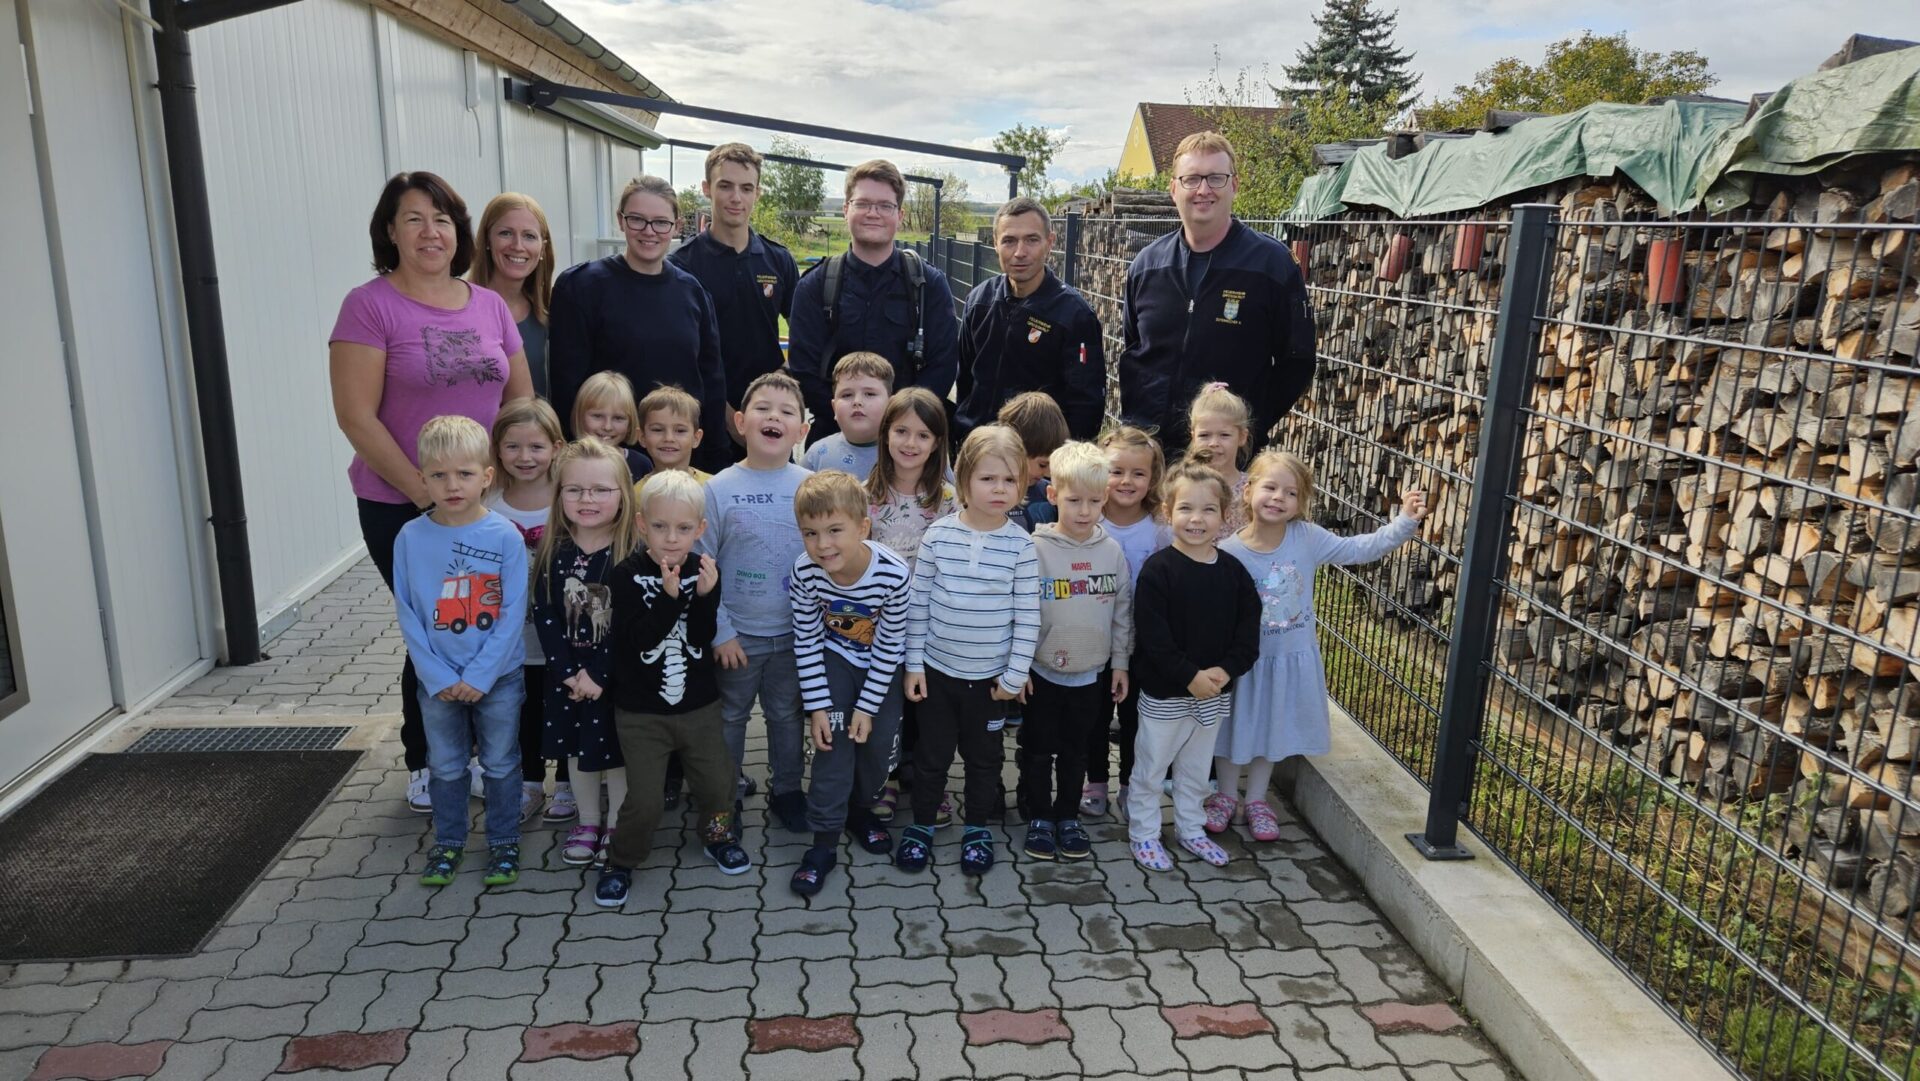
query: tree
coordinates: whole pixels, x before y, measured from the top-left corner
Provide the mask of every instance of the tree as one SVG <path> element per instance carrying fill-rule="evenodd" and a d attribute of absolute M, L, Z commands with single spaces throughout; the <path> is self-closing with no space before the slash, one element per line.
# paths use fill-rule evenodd
<path fill-rule="evenodd" d="M 762 168 L 761 203 L 770 205 L 791 228 L 804 231 L 806 224 L 821 211 L 825 198 L 825 179 L 821 170 L 811 166 L 768 160 Z M 812 159 L 812 154 L 807 146 L 777 135 L 772 141 L 771 152 L 795 158 Z"/>
<path fill-rule="evenodd" d="M 1585 32 L 1549 45 L 1543 62 L 1537 66 L 1509 56 L 1478 72 L 1471 84 L 1456 85 L 1452 94 L 1420 107 L 1421 126 L 1433 129 L 1480 126 L 1490 108 L 1560 114 L 1597 102 L 1640 103 L 1652 97 L 1702 92 L 1719 82 L 1708 70 L 1708 59 L 1688 49 L 1664 53 L 1635 49 L 1624 33 L 1604 37 Z"/>
<path fill-rule="evenodd" d="M 1198 94 L 1203 104 L 1195 104 L 1210 125 L 1234 143 L 1239 191 L 1234 209 L 1242 218 L 1278 218 L 1290 208 L 1301 183 L 1317 170 L 1312 157 L 1314 145 L 1380 136 L 1398 109 L 1394 100 L 1369 101 L 1340 84 L 1293 100 L 1243 69 L 1229 85 L 1216 68 Z M 1261 105 L 1262 92 L 1282 100 L 1279 113 L 1251 113 L 1248 108 Z M 1164 187 L 1171 179 L 1165 173 L 1155 178 L 1155 185 Z"/>
<path fill-rule="evenodd" d="M 974 217 L 967 205 L 970 199 L 968 182 L 952 172 L 930 172 L 922 174 L 942 180 L 940 223 L 942 235 L 956 235 L 973 230 Z M 902 230 L 912 232 L 931 232 L 933 225 L 934 188 L 930 185 L 909 181 L 907 198 L 903 209 Z"/>
<path fill-rule="evenodd" d="M 1048 192 L 1047 171 L 1054 157 L 1069 142 L 1066 134 L 1056 134 L 1040 127 L 1017 124 L 1012 128 L 1002 131 L 995 138 L 992 145 L 996 152 L 1026 156 L 1027 164 L 1018 172 L 1018 189 L 1021 194 L 1040 198 Z"/>
<path fill-rule="evenodd" d="M 701 213 L 709 210 L 710 202 L 701 192 L 698 185 L 690 185 L 677 193 L 679 216 L 683 227 L 690 235 L 692 225 Z"/>
<path fill-rule="evenodd" d="M 1292 87 L 1285 96 L 1296 101 L 1341 87 L 1367 104 L 1392 103 L 1396 111 L 1411 103 L 1410 94 L 1419 79 L 1406 69 L 1414 54 L 1397 49 L 1393 42 L 1398 14 L 1376 11 L 1368 0 L 1330 0 L 1314 21 L 1320 32 L 1316 42 L 1297 53 L 1297 64 L 1285 70 Z"/>
<path fill-rule="evenodd" d="M 1067 204 L 1075 200 L 1083 199 L 1096 202 L 1104 197 L 1116 187 L 1122 186 L 1117 169 L 1110 168 L 1104 175 L 1096 179 L 1069 186 L 1062 191 L 1046 196 L 1043 201 L 1050 213 L 1057 213 Z"/>

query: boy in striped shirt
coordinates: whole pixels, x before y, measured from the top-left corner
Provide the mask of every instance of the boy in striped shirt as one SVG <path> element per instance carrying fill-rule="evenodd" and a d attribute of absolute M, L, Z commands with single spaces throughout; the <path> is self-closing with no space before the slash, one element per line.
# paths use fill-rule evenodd
<path fill-rule="evenodd" d="M 1004 801 L 1000 779 L 1005 754 L 1000 731 L 1009 704 L 1025 698 L 1040 625 L 1038 564 L 1033 539 L 1007 517 L 1020 498 L 1027 457 L 1022 441 L 1010 428 L 995 424 L 975 429 L 963 443 L 955 470 L 960 510 L 928 526 L 915 564 L 908 612 L 905 685 L 907 698 L 919 703 L 913 802 L 915 824 L 904 831 L 895 855 L 896 866 L 914 872 L 927 866 L 941 793 L 957 746 L 965 764 L 965 809 L 961 864 L 963 874 L 984 875 L 994 863 L 992 836 L 985 823 Z"/>
<path fill-rule="evenodd" d="M 806 552 L 793 563 L 790 592 L 797 669 L 803 709 L 807 710 L 814 749 L 805 817 L 815 839 L 789 883 L 800 897 L 816 895 L 836 863 L 840 832 L 846 828 L 869 853 L 889 853 L 893 838 L 870 812 L 897 760 L 904 693 L 897 676 L 903 655 L 911 571 L 898 554 L 868 539 L 871 526 L 865 487 L 850 474 L 830 469 L 807 477 L 794 495 L 794 512 Z"/>

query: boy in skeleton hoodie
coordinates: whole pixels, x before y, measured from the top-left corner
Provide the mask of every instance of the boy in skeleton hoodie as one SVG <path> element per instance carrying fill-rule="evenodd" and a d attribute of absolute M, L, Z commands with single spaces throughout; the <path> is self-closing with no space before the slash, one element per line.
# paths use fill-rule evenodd
<path fill-rule="evenodd" d="M 612 680 L 616 730 L 628 773 L 628 796 L 620 811 L 621 829 L 616 834 L 596 890 L 596 904 L 619 908 L 627 898 L 633 870 L 646 861 L 663 808 L 659 798 L 669 754 L 677 751 L 700 814 L 699 823 L 706 852 L 726 874 L 740 874 L 749 868 L 748 855 L 731 839 L 735 768 L 725 740 L 712 646 L 721 595 L 717 563 L 693 550 L 705 527 L 704 494 L 698 481 L 685 472 L 666 472 L 651 479 L 639 499 L 638 515 L 645 544 L 613 570 L 611 583 L 614 618 Z"/>

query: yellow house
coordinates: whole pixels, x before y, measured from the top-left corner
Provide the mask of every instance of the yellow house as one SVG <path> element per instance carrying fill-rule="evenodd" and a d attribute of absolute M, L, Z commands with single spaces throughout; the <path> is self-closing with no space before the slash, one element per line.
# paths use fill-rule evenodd
<path fill-rule="evenodd" d="M 1183 137 L 1215 126 L 1207 119 L 1207 110 L 1217 107 L 1162 103 L 1138 103 L 1134 112 L 1123 147 L 1117 171 L 1122 180 L 1147 180 L 1171 168 L 1174 149 Z M 1278 115 L 1278 108 L 1240 107 L 1240 112 L 1263 118 Z"/>

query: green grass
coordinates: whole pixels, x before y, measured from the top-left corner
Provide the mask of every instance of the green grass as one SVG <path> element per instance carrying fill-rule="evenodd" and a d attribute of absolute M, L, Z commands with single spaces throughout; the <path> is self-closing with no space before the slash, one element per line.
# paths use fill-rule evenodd
<path fill-rule="evenodd" d="M 1863 1081 L 1882 1076 L 1873 1065 L 1836 1041 L 1726 948 L 1704 934 L 1573 824 L 1578 823 L 1692 911 L 1870 1050 L 1894 1077 L 1920 1081 L 1920 1057 L 1913 1052 L 1920 1023 L 1920 986 L 1908 974 L 1876 971 L 1869 980 L 1849 972 L 1817 943 L 1798 900 L 1817 908 L 1818 894 L 1763 854 L 1731 838 L 1726 827 L 1737 824 L 1758 838 L 1777 838 L 1789 809 L 1782 794 L 1712 810 L 1696 806 L 1578 734 L 1559 739 L 1524 716 L 1489 714 L 1471 800 L 1470 822 L 1481 838 L 1517 867 L 1686 1020 L 1752 1076 L 1813 1081 Z M 1441 699 L 1443 654 L 1425 632 L 1396 628 L 1372 617 L 1363 594 L 1342 576 L 1328 572 L 1316 587 L 1330 694 L 1423 780 L 1428 775 L 1437 720 L 1386 677 L 1390 675 L 1436 706 Z M 1339 642 L 1335 629 L 1367 650 L 1364 655 Z"/>

